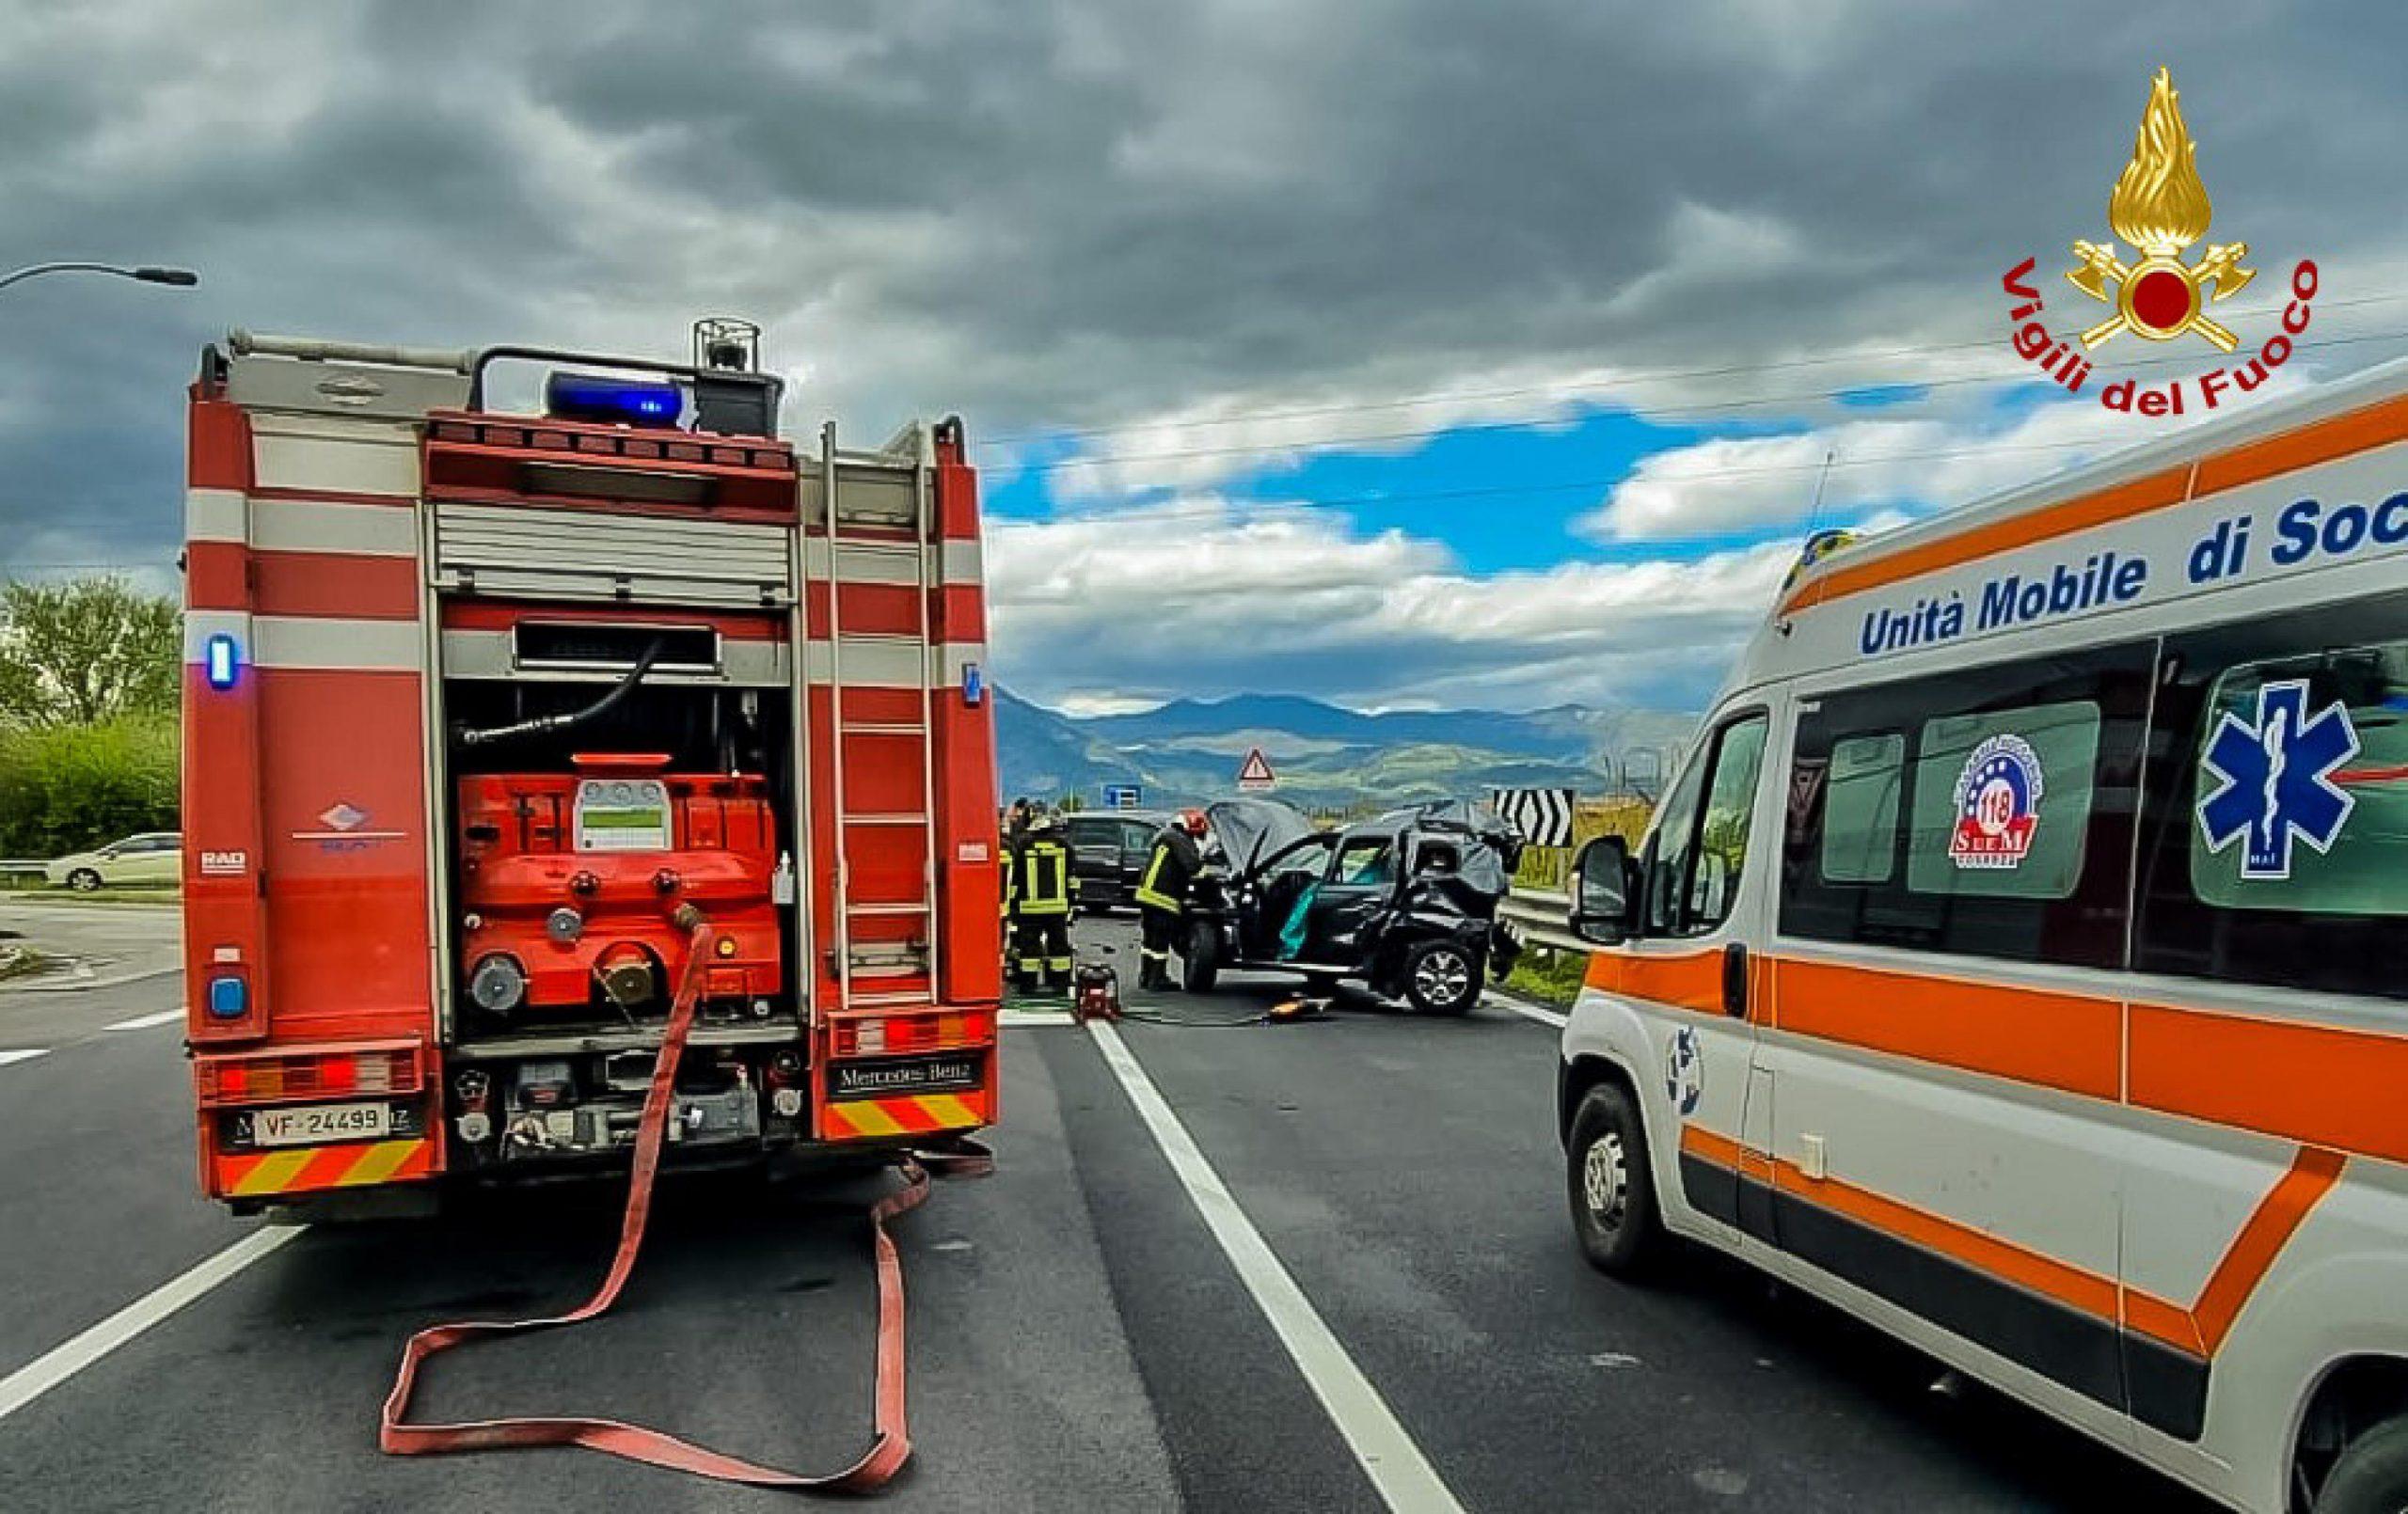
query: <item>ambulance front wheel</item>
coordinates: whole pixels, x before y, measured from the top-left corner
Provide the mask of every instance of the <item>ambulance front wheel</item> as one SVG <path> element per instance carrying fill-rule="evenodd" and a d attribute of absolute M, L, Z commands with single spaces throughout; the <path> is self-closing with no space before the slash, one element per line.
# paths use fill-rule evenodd
<path fill-rule="evenodd" d="M 2314 1501 L 2314 1514 L 2394 1514 L 2408 1506 L 2408 1416 L 2387 1422 L 2353 1441 L 2332 1469 Z"/>
<path fill-rule="evenodd" d="M 1592 1266 L 1609 1274 L 1625 1277 L 1640 1274 L 1664 1246 L 1643 1128 L 1633 1099 L 1621 1084 L 1608 1080 L 1588 1091 L 1575 1113 L 1567 1154 L 1567 1185 L 1574 1224 L 1582 1252 Z"/>

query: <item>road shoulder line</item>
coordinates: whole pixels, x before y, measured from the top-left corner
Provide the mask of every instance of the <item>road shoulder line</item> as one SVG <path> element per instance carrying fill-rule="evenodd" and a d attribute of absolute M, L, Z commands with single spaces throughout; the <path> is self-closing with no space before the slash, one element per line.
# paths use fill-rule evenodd
<path fill-rule="evenodd" d="M 1528 1019 L 1558 1029 L 1565 1028 L 1569 1019 L 1565 1014 L 1505 991 L 1492 987 L 1487 990 L 1486 998 L 1506 1010 Z"/>
<path fill-rule="evenodd" d="M 183 1020 L 186 1017 L 183 1006 L 177 1007 L 118 1021 L 102 1027 L 104 1032 L 117 1033 L 135 1032 Z"/>
<path fill-rule="evenodd" d="M 1461 1506 L 1362 1371 L 1354 1362 L 1243 1208 L 1117 1032 L 1100 1020 L 1088 1026 L 1094 1042 L 1233 1270 L 1272 1327 L 1374 1487 L 1391 1509 L 1419 1514 L 1460 1514 Z"/>
<path fill-rule="evenodd" d="M 40 1049 L 0 1049 L 0 1067 L 38 1058 L 47 1054 L 49 1048 Z"/>
<path fill-rule="evenodd" d="M 257 1229 L 0 1380 L 0 1421 L 8 1417 L 298 1237 L 307 1226 L 273 1226 Z"/>

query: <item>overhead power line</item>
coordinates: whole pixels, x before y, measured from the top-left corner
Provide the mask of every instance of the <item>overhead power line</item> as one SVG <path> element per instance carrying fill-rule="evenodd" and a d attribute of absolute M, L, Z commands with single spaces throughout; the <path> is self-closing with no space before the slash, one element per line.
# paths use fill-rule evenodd
<path fill-rule="evenodd" d="M 1481 433 L 1526 430 L 1549 423 L 1543 416 L 1478 420 L 1465 420 L 1382 433 L 1341 434 L 1142 453 L 1097 453 L 1022 465 L 1012 471 L 1014 477 L 1205 458 L 1310 452 Z M 1862 384 L 1732 400 L 1667 402 L 1661 407 L 1676 418 L 1722 415 L 1742 411 L 1841 400 L 1871 390 L 1893 388 L 1925 391 L 2008 382 L 2031 372 L 2029 364 L 2018 362 L 1993 371 L 1890 384 Z M 2408 329 L 2294 342 L 2294 352 L 2328 349 L 2370 341 L 2408 339 Z M 2118 371 L 2196 364 L 2196 355 L 2177 354 L 2136 359 L 2118 365 Z M 1391 408 L 1441 402 L 1419 399 L 1365 407 Z M 1718 371 L 1730 373 L 1766 371 L 1784 364 Z M 1228 424 L 1239 418 L 1221 418 L 1193 425 Z M 1126 428 L 1132 432 L 1163 429 L 1157 424 Z M 1712 376 L 1715 371 L 1696 371 L 1688 376 Z"/>
<path fill-rule="evenodd" d="M 997 522 L 1022 526 L 1225 518 L 1249 509 L 1289 511 L 1363 508 L 1407 503 L 1552 494 L 1604 489 L 1630 481 L 1632 470 L 1615 474 L 1558 481 L 1410 491 L 1371 491 L 1354 495 L 1221 501 L 1211 506 L 1181 509 L 1137 509 L 1054 518 L 995 516 Z M 1667 476 L 1666 482 L 1687 485 L 1750 478 L 1857 469 L 1889 465 L 2064 451 L 2108 445 L 2112 439 L 2096 437 L 2046 443 L 2018 443 L 1877 453 L 1852 458 L 1830 453 L 1802 463 L 1705 469 Z M 21 572 L 137 572 L 172 566 L 171 560 L 65 561 L 0 560 L 0 575 Z M 2296 343 L 2297 351 L 2322 350 L 2376 341 L 2408 339 L 2408 328 Z M 2195 356 L 2144 358 L 2122 367 L 2138 368 L 2195 361 Z M 1731 402 L 1722 408 L 1778 402 L 1817 396 L 1794 396 Z M 1918 388 L 1996 380 L 1966 377 L 1914 385 Z M 1309 449 L 1314 443 L 1297 442 L 1276 449 Z M 1741 441 L 1782 439 L 1776 436 L 1719 438 Z M 1849 386 L 1822 396 L 1850 393 L 1863 386 Z M 1347 438 L 1323 445 L 1342 445 L 1369 438 Z M 1217 455 L 1211 450 L 1161 456 Z M 1671 546 L 1684 538 L 1651 539 Z M 2408 295 L 2370 297 L 2360 304 Z"/>

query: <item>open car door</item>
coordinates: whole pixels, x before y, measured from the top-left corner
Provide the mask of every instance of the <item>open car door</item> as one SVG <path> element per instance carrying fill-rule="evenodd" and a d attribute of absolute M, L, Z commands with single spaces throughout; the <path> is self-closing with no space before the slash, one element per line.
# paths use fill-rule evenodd
<path fill-rule="evenodd" d="M 1375 918 L 1392 907 L 1400 863 L 1396 837 L 1382 832 L 1344 835 L 1331 852 L 1326 872 L 1307 907 L 1297 960 L 1353 970 L 1361 968 L 1367 953 L 1366 931 Z"/>
<path fill-rule="evenodd" d="M 1250 875 L 1246 893 L 1252 902 L 1239 922 L 1241 952 L 1247 959 L 1258 961 L 1290 961 L 1306 955 L 1310 937 L 1310 925 L 1328 871 L 1329 855 L 1338 839 L 1333 835 L 1313 833 L 1290 843 L 1259 862 Z"/>

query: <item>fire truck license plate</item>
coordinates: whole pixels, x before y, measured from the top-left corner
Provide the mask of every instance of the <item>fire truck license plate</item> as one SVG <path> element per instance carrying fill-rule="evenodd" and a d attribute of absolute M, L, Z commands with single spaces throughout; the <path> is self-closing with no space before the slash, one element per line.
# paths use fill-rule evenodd
<path fill-rule="evenodd" d="M 252 1114 L 253 1138 L 261 1145 L 295 1145 L 325 1142 L 381 1138 L 390 1130 L 390 1107 L 383 1102 L 259 1110 Z"/>

